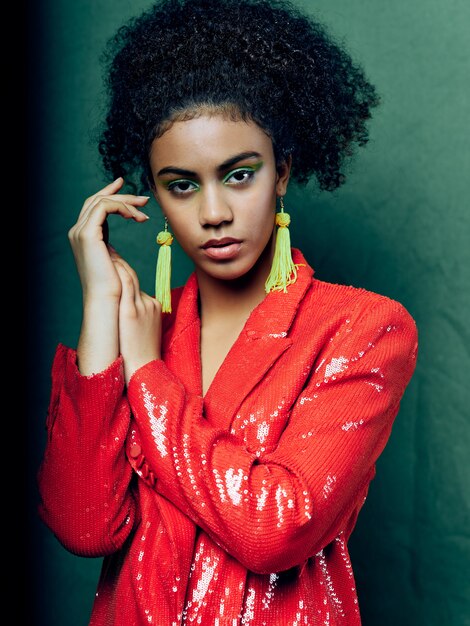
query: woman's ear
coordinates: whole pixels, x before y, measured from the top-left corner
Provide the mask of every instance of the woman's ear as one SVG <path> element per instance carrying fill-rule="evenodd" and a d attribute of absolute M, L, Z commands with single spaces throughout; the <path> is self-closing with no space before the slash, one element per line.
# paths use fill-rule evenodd
<path fill-rule="evenodd" d="M 276 181 L 276 194 L 279 196 L 284 196 L 286 193 L 290 175 L 292 164 L 292 156 L 290 153 L 286 158 L 276 165 L 277 174 Z"/>

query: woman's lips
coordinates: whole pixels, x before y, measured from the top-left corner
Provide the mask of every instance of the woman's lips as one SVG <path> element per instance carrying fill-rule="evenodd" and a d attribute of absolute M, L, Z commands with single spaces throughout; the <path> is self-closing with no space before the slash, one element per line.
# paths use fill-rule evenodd
<path fill-rule="evenodd" d="M 212 240 L 203 245 L 202 248 L 203 252 L 209 257 L 216 260 L 227 260 L 235 258 L 241 249 L 241 241 L 227 238 L 226 239 L 216 240 Z"/>

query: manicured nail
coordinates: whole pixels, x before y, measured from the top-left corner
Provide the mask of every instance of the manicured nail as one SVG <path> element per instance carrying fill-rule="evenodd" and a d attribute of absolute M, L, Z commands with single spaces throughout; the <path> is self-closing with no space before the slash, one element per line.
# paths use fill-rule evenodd
<path fill-rule="evenodd" d="M 150 196 L 137 196 L 138 199 L 146 199 L 146 200 L 150 199 Z"/>

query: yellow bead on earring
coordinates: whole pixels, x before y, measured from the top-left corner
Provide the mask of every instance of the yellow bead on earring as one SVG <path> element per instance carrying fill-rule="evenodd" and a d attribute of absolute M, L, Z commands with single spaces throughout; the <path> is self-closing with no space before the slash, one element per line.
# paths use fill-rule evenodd
<path fill-rule="evenodd" d="M 276 213 L 276 218 L 275 222 L 278 227 L 276 237 L 275 249 L 270 273 L 265 284 L 265 289 L 266 293 L 277 290 L 281 290 L 287 293 L 287 286 L 294 283 L 297 278 L 297 267 L 292 260 L 290 236 L 288 228 L 290 221 L 290 215 L 284 212 L 284 207 L 283 198 L 280 196 L 280 211 Z"/>
<path fill-rule="evenodd" d="M 171 244 L 174 238 L 168 230 L 168 222 L 165 216 L 165 226 L 164 230 L 158 233 L 156 241 L 160 246 L 158 254 L 155 285 L 155 297 L 162 304 L 162 313 L 171 313 Z"/>

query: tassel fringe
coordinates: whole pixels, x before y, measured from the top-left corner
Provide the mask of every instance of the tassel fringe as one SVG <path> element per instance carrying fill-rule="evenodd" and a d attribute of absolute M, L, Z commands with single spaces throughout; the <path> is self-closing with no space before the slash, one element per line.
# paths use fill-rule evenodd
<path fill-rule="evenodd" d="M 277 290 L 281 290 L 287 293 L 287 287 L 295 282 L 297 278 L 297 267 L 292 260 L 290 234 L 288 228 L 290 221 L 290 214 L 283 212 L 283 204 L 281 198 L 281 211 L 276 214 L 276 224 L 278 227 L 276 237 L 275 249 L 270 273 L 265 284 L 265 289 L 266 293 Z"/>
<path fill-rule="evenodd" d="M 156 271 L 155 294 L 156 299 L 162 304 L 162 313 L 171 313 L 171 244 L 173 240 L 172 234 L 165 230 L 158 233 L 156 240 L 160 246 L 158 254 Z"/>

